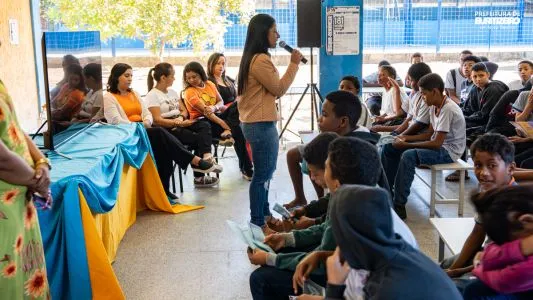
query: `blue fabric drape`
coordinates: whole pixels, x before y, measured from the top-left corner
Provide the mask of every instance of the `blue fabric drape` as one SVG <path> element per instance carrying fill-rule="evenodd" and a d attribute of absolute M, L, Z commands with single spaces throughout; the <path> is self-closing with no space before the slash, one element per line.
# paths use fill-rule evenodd
<path fill-rule="evenodd" d="M 92 295 L 83 228 L 81 217 L 78 189 L 80 189 L 85 197 L 88 205 L 93 213 L 107 213 L 115 206 L 124 164 L 140 169 L 148 153 L 152 154 L 150 144 L 145 130 L 140 123 L 114 126 L 97 123 L 85 128 L 73 127 L 59 134 L 58 138 L 70 136 L 77 130 L 83 130 L 56 150 L 72 159 L 68 159 L 53 152 L 48 155 L 52 163 L 51 180 L 51 190 L 54 201 L 52 209 L 38 212 L 45 254 L 48 278 L 53 299 L 91 299 Z"/>

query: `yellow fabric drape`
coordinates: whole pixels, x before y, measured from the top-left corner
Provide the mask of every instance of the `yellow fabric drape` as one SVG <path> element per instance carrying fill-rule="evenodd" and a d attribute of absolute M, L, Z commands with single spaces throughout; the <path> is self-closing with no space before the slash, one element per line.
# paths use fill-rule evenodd
<path fill-rule="evenodd" d="M 115 258 L 119 244 L 127 230 L 135 222 L 137 212 L 147 209 L 167 212 L 175 214 L 203 208 L 203 206 L 181 205 L 170 205 L 160 181 L 152 179 L 159 178 L 156 167 L 150 155 L 148 155 L 140 170 L 134 168 L 128 165 L 124 165 L 115 207 L 107 214 L 92 214 L 81 191 L 79 191 L 81 212 L 87 252 L 93 299 L 124 299 L 124 295 L 111 266 Z"/>

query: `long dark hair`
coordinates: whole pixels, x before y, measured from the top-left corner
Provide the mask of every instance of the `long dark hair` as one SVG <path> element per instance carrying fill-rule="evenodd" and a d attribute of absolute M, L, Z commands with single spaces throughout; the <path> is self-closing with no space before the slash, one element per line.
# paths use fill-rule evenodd
<path fill-rule="evenodd" d="M 152 68 L 150 70 L 148 74 L 147 81 L 148 91 L 152 90 L 154 86 L 154 78 L 156 82 L 160 82 L 161 76 L 170 76 L 171 73 L 174 67 L 170 64 L 165 62 L 163 62 L 156 65 Z"/>
<path fill-rule="evenodd" d="M 215 66 L 220 58 L 220 57 L 224 57 L 225 58 L 224 54 L 220 53 L 216 52 L 218 53 L 213 53 L 209 58 L 207 64 L 207 71 L 208 79 L 214 83 L 218 89 L 219 87 L 213 72 Z M 231 91 L 234 97 L 236 97 L 235 89 L 234 80 L 226 76 L 225 71 L 225 69 L 223 73 L 222 71 L 221 77 L 223 81 L 226 86 L 231 88 Z"/>
<path fill-rule="evenodd" d="M 118 94 L 119 92 L 118 88 L 119 78 L 122 75 L 129 69 L 133 69 L 130 65 L 123 63 L 117 63 L 112 67 L 108 81 L 107 86 L 107 91 L 113 93 Z M 127 92 L 131 91 L 130 87 Z"/>
<path fill-rule="evenodd" d="M 253 58 L 256 54 L 263 53 L 268 54 L 269 45 L 268 38 L 269 31 L 275 23 L 275 19 L 269 15 L 265 14 L 256 14 L 251 20 L 248 26 L 247 35 L 243 53 L 239 69 L 238 80 L 238 95 L 242 95 L 246 88 L 250 65 Z"/>
<path fill-rule="evenodd" d="M 483 193 L 478 193 L 471 196 L 471 201 L 480 217 L 487 235 L 498 245 L 512 241 L 513 239 L 512 233 L 523 230 L 523 226 L 518 220 L 519 216 L 525 214 L 533 214 L 533 203 L 531 200 L 531 195 L 533 192 L 533 185 L 518 185 L 514 186 L 509 186 L 493 189 Z"/>
<path fill-rule="evenodd" d="M 75 75 L 79 75 L 80 80 L 78 84 L 75 88 L 85 93 L 86 91 L 86 87 L 84 81 L 83 73 L 83 69 L 80 65 L 76 64 L 72 64 L 67 67 L 66 72 L 67 76 Z M 69 78 L 67 78 L 67 83 L 69 80 Z"/>
<path fill-rule="evenodd" d="M 198 74 L 201 78 L 204 83 L 208 80 L 206 73 L 203 67 L 200 63 L 192 61 L 186 65 L 185 66 L 183 72 L 183 86 L 184 90 L 190 87 L 186 80 L 186 73 L 190 72 L 194 72 Z"/>
<path fill-rule="evenodd" d="M 220 57 L 225 57 L 224 54 L 216 52 L 209 57 L 207 64 L 207 74 L 209 78 L 214 78 L 214 75 L 213 70 L 218 61 Z M 222 75 L 223 80 L 225 77 L 225 69 Z"/>

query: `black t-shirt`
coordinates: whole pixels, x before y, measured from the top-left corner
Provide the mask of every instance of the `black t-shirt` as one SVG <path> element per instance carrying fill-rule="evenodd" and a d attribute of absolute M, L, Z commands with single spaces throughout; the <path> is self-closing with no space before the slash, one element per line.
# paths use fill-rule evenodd
<path fill-rule="evenodd" d="M 235 101 L 235 90 L 233 86 L 225 86 L 217 85 L 218 90 L 222 98 L 225 105 L 229 103 L 231 103 Z"/>
<path fill-rule="evenodd" d="M 223 100 L 224 105 L 234 102 L 236 99 L 237 92 L 235 88 L 234 81 L 233 79 L 227 76 L 226 76 L 224 81 L 226 82 L 226 86 L 219 85 L 214 77 L 209 77 L 209 80 L 216 84 L 217 89 Z"/>

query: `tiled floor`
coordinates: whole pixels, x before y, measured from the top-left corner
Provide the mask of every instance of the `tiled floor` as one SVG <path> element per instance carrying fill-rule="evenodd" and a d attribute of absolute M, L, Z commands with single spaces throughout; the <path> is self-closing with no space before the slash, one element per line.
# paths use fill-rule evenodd
<path fill-rule="evenodd" d="M 243 223 L 248 221 L 249 212 L 248 189 L 249 183 L 239 176 L 237 161 L 233 149 L 229 148 L 221 162 L 224 167 L 220 187 L 200 190 L 192 188 L 192 178 L 189 172 L 185 178 L 185 192 L 180 197 L 183 203 L 206 205 L 204 209 L 177 215 L 173 215 L 153 212 L 143 212 L 138 215 L 137 221 L 126 234 L 120 246 L 116 260 L 113 266 L 124 291 L 128 299 L 251 299 L 248 284 L 248 277 L 255 267 L 250 264 L 247 258 L 246 249 L 230 231 L 225 222 L 228 218 Z M 429 199 L 429 189 L 416 178 L 408 204 L 408 216 L 407 223 L 416 237 L 422 251 L 432 258 L 436 260 L 438 236 L 428 221 L 429 210 L 421 199 Z M 270 205 L 292 201 L 293 193 L 285 161 L 285 151 L 281 150 L 278 161 L 278 168 L 271 186 Z M 438 207 L 443 217 L 457 217 L 457 205 L 443 205 Z M 458 189 L 458 184 L 445 183 L 440 176 L 438 179 L 445 195 L 453 196 Z M 313 188 L 306 177 L 306 194 L 309 201 L 315 198 Z M 471 205 L 465 204 L 465 216 L 472 216 Z M 474 188 L 478 182 L 472 178 L 467 185 L 468 190 Z"/>

